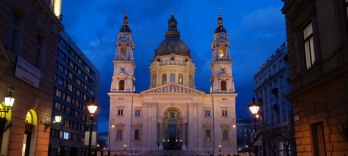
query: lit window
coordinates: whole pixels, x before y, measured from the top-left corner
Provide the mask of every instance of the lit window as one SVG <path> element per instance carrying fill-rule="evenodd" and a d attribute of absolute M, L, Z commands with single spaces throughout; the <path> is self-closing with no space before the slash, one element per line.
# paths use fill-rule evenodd
<path fill-rule="evenodd" d="M 181 74 L 179 74 L 179 84 L 183 84 L 183 75 Z"/>
<path fill-rule="evenodd" d="M 68 132 L 64 132 L 63 135 L 63 139 L 67 139 L 66 140 L 70 138 L 70 133 Z"/>
<path fill-rule="evenodd" d="M 313 30 L 312 23 L 311 23 L 307 25 L 303 31 L 305 54 L 306 68 L 308 69 L 313 66 L 314 62 L 315 62 L 314 47 L 313 34 Z"/>
<path fill-rule="evenodd" d="M 222 47 L 220 47 L 219 50 L 219 58 L 224 58 L 225 54 L 225 49 Z"/>
<path fill-rule="evenodd" d="M 124 46 L 121 47 L 120 57 L 123 58 L 125 57 L 126 49 L 126 47 Z"/>

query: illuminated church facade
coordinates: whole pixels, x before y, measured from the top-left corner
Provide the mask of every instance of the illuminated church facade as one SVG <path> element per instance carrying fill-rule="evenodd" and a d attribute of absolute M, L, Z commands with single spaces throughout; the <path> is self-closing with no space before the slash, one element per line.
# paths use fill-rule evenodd
<path fill-rule="evenodd" d="M 214 34 L 214 39 L 211 45 L 212 49 L 211 66 L 210 66 L 212 74 L 210 78 L 211 86 L 211 90 L 209 94 L 195 89 L 195 65 L 190 55 L 190 51 L 188 47 L 180 38 L 180 34 L 177 28 L 177 21 L 172 13 L 172 15 L 168 22 L 168 30 L 165 35 L 165 39 L 159 45 L 155 51 L 155 55 L 150 66 L 150 72 L 151 80 L 149 89 L 136 94 L 134 83 L 135 79 L 134 70 L 135 66 L 134 59 L 134 44 L 130 27 L 128 25 L 128 18 L 126 15 L 123 20 L 123 25 L 118 34 L 116 45 L 115 57 L 113 58 L 114 68 L 110 92 L 108 94 L 110 98 L 109 135 L 109 145 L 112 155 L 116 154 L 137 155 L 144 155 L 164 152 L 170 150 L 202 155 L 232 155 L 237 153 L 235 99 L 237 95 L 235 91 L 232 72 L 232 64 L 230 52 L 230 43 L 228 39 L 228 35 L 223 25 L 221 14 L 218 18 L 218 25 Z"/>

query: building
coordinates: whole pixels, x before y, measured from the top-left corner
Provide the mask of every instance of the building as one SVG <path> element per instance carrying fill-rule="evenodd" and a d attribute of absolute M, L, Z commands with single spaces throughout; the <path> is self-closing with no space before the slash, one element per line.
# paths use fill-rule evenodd
<path fill-rule="evenodd" d="M 253 121 L 251 120 L 243 119 L 241 120 L 237 120 L 237 145 L 239 153 L 248 149 L 247 147 L 249 146 L 252 141 L 251 134 L 254 130 Z"/>
<path fill-rule="evenodd" d="M 290 102 L 286 98 L 286 96 L 290 90 L 289 83 L 288 84 L 289 72 L 288 65 L 286 61 L 288 56 L 288 52 L 286 43 L 283 43 L 272 55 L 259 69 L 257 73 L 254 75 L 255 89 L 254 91 L 256 98 L 262 105 L 261 109 L 262 113 L 262 129 L 264 133 L 262 133 L 263 149 L 264 155 L 270 156 L 275 155 L 290 155 L 290 150 L 292 137 L 291 133 L 292 129 L 290 115 L 292 106 Z"/>
<path fill-rule="evenodd" d="M 2 0 L 0 3 L 0 23 L 1 27 L 0 32 L 0 93 L 1 111 L 5 110 L 3 100 L 5 96 L 11 93 L 15 99 L 14 105 L 10 108 L 8 112 L 0 112 L 0 155 L 13 156 L 27 156 L 31 155 L 40 156 L 47 156 L 48 150 L 50 131 L 48 124 L 51 118 L 55 70 L 56 62 L 56 52 L 58 41 L 58 34 L 63 28 L 58 18 L 60 18 L 60 0 L 37 0 L 33 1 L 7 0 Z M 52 10 L 57 10 L 54 14 Z"/>
<path fill-rule="evenodd" d="M 52 109 L 52 116 L 58 114 L 62 116 L 62 120 L 60 125 L 52 126 L 50 137 L 50 155 L 62 155 L 66 156 L 73 155 L 82 155 L 84 147 L 85 132 L 89 124 L 89 114 L 86 106 L 93 98 L 98 102 L 99 84 L 99 72 L 84 54 L 76 45 L 68 35 L 64 31 L 59 34 L 58 52 L 56 56 L 57 58 L 55 77 L 54 95 Z"/>
<path fill-rule="evenodd" d="M 214 34 L 214 40 L 211 45 L 212 50 L 211 77 L 211 93 L 207 94 L 199 90 L 195 89 L 195 65 L 190 55 L 190 51 L 187 45 L 180 39 L 180 35 L 177 26 L 177 21 L 172 14 L 168 22 L 168 30 L 163 41 L 159 45 L 155 51 L 155 55 L 149 68 L 151 77 L 150 88 L 139 93 L 135 93 L 134 84 L 135 79 L 134 72 L 134 44 L 130 27 L 128 25 L 128 17 L 124 16 L 123 25 L 119 32 L 116 47 L 114 62 L 114 72 L 112 78 L 111 89 L 109 93 L 110 99 L 110 123 L 109 134 L 111 154 L 117 153 L 133 155 L 146 154 L 148 153 L 162 155 L 166 154 L 167 150 L 182 150 L 177 152 L 182 152 L 186 155 L 196 154 L 205 155 L 217 154 L 230 155 L 237 153 L 235 102 L 236 93 L 235 92 L 232 73 L 232 63 L 230 53 L 230 45 L 227 34 L 223 24 L 221 14 L 218 18 L 218 25 Z"/>
<path fill-rule="evenodd" d="M 294 121 L 295 127 L 296 149 L 298 155 L 348 155 L 348 134 L 348 104 L 348 84 L 348 23 L 347 18 L 348 12 L 348 2 L 345 0 L 284 0 L 284 5 L 281 11 L 285 14 L 288 45 L 288 61 L 290 72 L 290 79 L 291 91 L 288 96 L 293 104 Z"/>

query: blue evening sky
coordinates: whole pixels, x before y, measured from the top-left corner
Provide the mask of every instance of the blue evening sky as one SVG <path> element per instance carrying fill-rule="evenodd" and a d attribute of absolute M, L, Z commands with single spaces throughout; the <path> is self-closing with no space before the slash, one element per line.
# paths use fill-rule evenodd
<path fill-rule="evenodd" d="M 129 25 L 132 31 L 135 44 L 135 61 L 136 67 L 135 72 L 136 82 L 135 80 L 136 91 L 139 92 L 148 89 L 150 84 L 149 66 L 154 55 L 154 51 L 163 39 L 167 28 L 167 22 L 170 18 L 172 7 L 174 10 L 174 15 L 178 22 L 178 29 L 181 35 L 181 39 L 185 42 L 191 51 L 191 56 L 195 63 L 196 67 L 196 88 L 209 93 L 210 83 L 211 43 L 213 40 L 214 31 L 217 25 L 218 11 L 221 7 L 224 26 L 228 33 L 231 44 L 232 67 L 236 92 L 238 93 L 236 105 L 237 119 L 249 118 L 251 116 L 246 105 L 250 103 L 254 88 L 253 75 L 257 72 L 259 68 L 266 60 L 286 39 L 284 17 L 280 10 L 283 4 L 282 0 L 67 0 L 63 0 L 62 9 L 65 30 L 85 54 L 94 64 L 100 72 L 100 95 L 99 106 L 100 104 L 98 130 L 101 132 L 108 130 L 109 105 L 109 98 L 107 93 L 110 89 L 111 79 L 113 68 L 112 60 L 115 54 L 115 43 L 118 32 L 122 25 L 122 19 L 128 9 Z"/>

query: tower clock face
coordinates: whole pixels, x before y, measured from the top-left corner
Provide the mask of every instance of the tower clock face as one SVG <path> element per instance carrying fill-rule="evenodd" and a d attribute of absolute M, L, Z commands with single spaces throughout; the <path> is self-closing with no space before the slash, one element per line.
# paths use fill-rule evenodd
<path fill-rule="evenodd" d="M 120 73 L 125 73 L 125 67 L 121 67 L 120 69 Z"/>
<path fill-rule="evenodd" d="M 220 67 L 220 69 L 219 73 L 222 74 L 226 74 L 226 67 Z"/>

